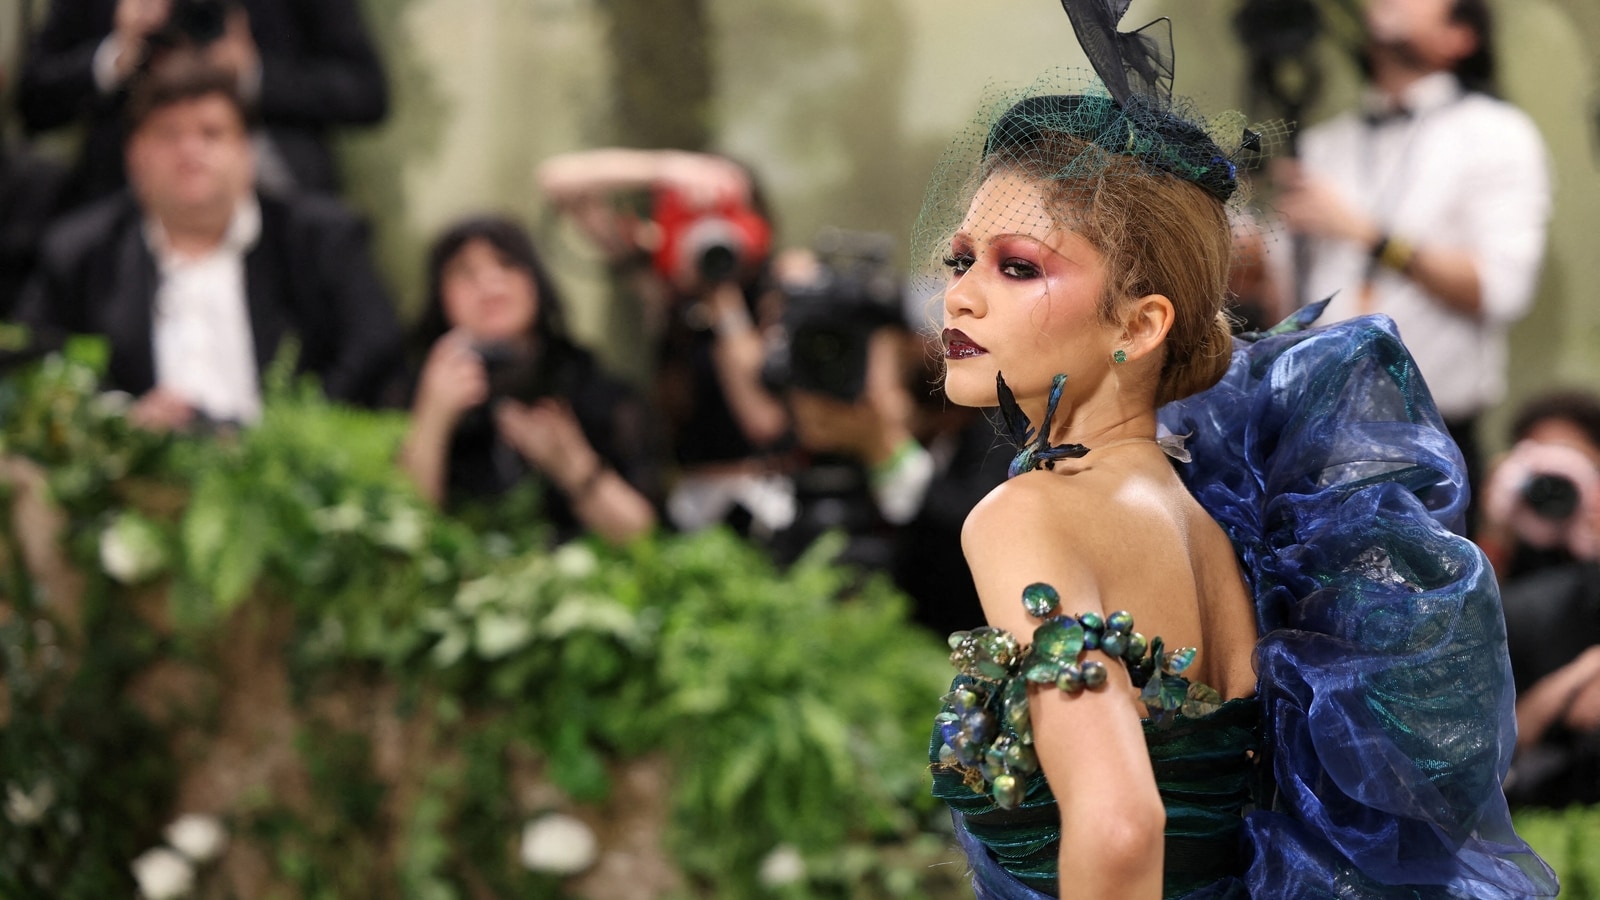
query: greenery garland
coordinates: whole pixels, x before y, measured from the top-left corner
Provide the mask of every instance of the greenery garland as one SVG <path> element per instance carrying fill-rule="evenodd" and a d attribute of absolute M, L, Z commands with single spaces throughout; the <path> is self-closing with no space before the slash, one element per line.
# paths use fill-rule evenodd
<path fill-rule="evenodd" d="M 947 673 L 942 643 L 905 622 L 903 599 L 882 579 L 832 565 L 839 543 L 828 538 L 783 573 L 731 533 L 658 536 L 619 549 L 584 541 L 549 550 L 537 522 L 487 532 L 431 510 L 393 466 L 404 417 L 335 407 L 279 369 L 268 381 L 265 420 L 245 432 L 165 438 L 129 429 L 117 402 L 95 392 L 104 349 L 82 343 L 0 384 L 0 455 L 40 463 L 66 523 L 66 550 L 83 582 L 75 610 L 32 579 L 10 516 L 4 533 L 8 604 L 0 604 L 5 706 L 0 707 L 0 767 L 8 800 L 0 824 L 0 896 L 127 897 L 135 884 L 130 866 L 177 813 L 185 773 L 244 710 L 233 708 L 244 646 L 265 641 L 264 670 L 281 664 L 293 715 L 294 790 L 258 784 L 218 811 L 235 841 L 264 861 L 269 883 L 301 897 L 565 896 L 572 882 L 519 862 L 519 834 L 545 811 L 562 810 L 601 826 L 627 772 L 655 771 L 665 785 L 664 816 L 677 896 L 935 897 L 959 881 L 962 867 L 932 865 L 956 859 L 918 763 Z M 195 689 L 152 703 L 153 673 L 178 665 Z M 240 887 L 202 866 L 197 896 L 237 896 Z"/>

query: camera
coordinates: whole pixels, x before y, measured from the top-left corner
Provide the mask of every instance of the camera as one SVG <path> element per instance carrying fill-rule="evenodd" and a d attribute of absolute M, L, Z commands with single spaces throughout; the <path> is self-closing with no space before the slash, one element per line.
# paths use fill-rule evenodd
<path fill-rule="evenodd" d="M 870 336 L 881 327 L 903 323 L 901 283 L 892 266 L 894 240 L 886 234 L 829 229 L 821 233 L 812 245 L 819 264 L 817 275 L 802 284 L 788 286 L 780 331 L 770 347 L 762 371 L 763 384 L 774 394 L 797 388 L 849 402 L 855 401 L 865 388 Z"/>
<path fill-rule="evenodd" d="M 1539 552 L 1566 548 L 1586 558 L 1593 558 L 1591 527 L 1600 501 L 1600 474 L 1593 460 L 1582 450 L 1566 444 L 1525 439 L 1517 443 L 1496 466 L 1485 487 L 1483 509 L 1486 524 L 1504 529 L 1515 543 Z"/>
<path fill-rule="evenodd" d="M 526 403 L 560 393 L 557 374 L 560 364 L 553 350 L 541 353 L 522 341 L 488 341 L 474 343 L 472 348 L 481 360 L 488 383 L 490 400 L 511 399 Z"/>
<path fill-rule="evenodd" d="M 1522 485 L 1519 494 L 1521 502 L 1528 510 L 1541 519 L 1555 523 L 1565 522 L 1576 513 L 1580 502 L 1580 494 L 1576 482 L 1563 474 L 1548 472 L 1540 472 L 1530 476 Z"/>
<path fill-rule="evenodd" d="M 1243 0 L 1233 17 L 1233 28 L 1247 55 L 1247 79 L 1252 105 L 1266 104 L 1273 114 L 1292 122 L 1300 120 L 1304 110 L 1315 103 L 1322 93 L 1323 73 L 1314 46 L 1326 26 L 1317 0 Z"/>
<path fill-rule="evenodd" d="M 770 224 L 755 210 L 738 201 L 723 201 L 709 207 L 696 208 L 679 191 L 661 187 L 654 195 L 651 219 L 660 234 L 652 259 L 653 266 L 662 277 L 672 281 L 683 281 L 691 274 L 706 284 L 735 279 L 741 268 L 751 261 L 764 258 L 770 249 L 772 237 Z"/>
<path fill-rule="evenodd" d="M 236 5 L 236 0 L 173 0 L 167 22 L 149 39 L 159 46 L 174 47 L 182 45 L 202 47 L 220 39 L 225 32 L 229 14 Z"/>

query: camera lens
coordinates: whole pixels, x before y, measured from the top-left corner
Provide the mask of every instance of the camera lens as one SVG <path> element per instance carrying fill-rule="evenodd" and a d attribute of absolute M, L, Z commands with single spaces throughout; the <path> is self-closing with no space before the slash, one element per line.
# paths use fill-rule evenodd
<path fill-rule="evenodd" d="M 1579 493 L 1576 484 L 1570 479 L 1562 475 L 1543 473 L 1529 478 L 1524 484 L 1521 491 L 1521 499 L 1533 513 L 1543 519 L 1554 522 L 1565 521 L 1576 512 L 1579 502 Z"/>
<path fill-rule="evenodd" d="M 719 282 L 729 279 L 734 273 L 738 264 L 738 257 L 734 247 L 724 243 L 715 243 L 705 248 L 701 254 L 698 267 L 700 276 L 707 282 Z"/>

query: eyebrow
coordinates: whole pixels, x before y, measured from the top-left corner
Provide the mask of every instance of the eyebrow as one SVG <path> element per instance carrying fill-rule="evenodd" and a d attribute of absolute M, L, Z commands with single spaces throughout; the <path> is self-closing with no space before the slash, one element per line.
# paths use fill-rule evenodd
<path fill-rule="evenodd" d="M 1000 234 L 987 236 L 982 242 L 991 244 L 1008 239 L 1023 239 L 1041 245 L 1046 243 L 1042 238 L 1029 234 L 1017 232 L 1006 232 Z M 980 243 L 964 230 L 958 230 L 952 237 L 952 241 L 961 240 L 971 243 Z"/>

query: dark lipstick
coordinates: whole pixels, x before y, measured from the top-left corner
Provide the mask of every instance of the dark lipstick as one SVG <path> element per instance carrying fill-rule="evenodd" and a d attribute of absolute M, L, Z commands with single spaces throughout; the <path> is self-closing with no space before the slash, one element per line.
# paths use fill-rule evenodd
<path fill-rule="evenodd" d="M 942 334 L 946 359 L 966 359 L 986 354 L 987 350 L 978 344 L 958 329 L 945 329 Z"/>

